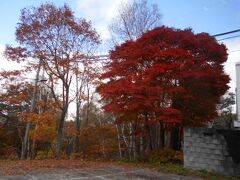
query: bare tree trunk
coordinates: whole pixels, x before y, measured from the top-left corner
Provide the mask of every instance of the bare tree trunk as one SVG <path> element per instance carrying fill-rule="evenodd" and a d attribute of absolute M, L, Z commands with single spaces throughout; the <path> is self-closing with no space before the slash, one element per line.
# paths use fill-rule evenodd
<path fill-rule="evenodd" d="M 57 131 L 56 146 L 56 154 L 58 158 L 61 156 L 62 142 L 63 135 L 64 123 L 68 110 L 69 104 L 69 90 L 70 86 L 68 85 L 71 83 L 66 83 L 66 82 L 64 78 L 62 79 L 63 85 L 62 89 L 63 95 L 63 103 L 61 116 L 59 122 Z"/>
<path fill-rule="evenodd" d="M 32 145 L 31 158 L 34 159 L 36 154 L 36 140 L 34 139 L 33 138 Z"/>
<path fill-rule="evenodd" d="M 29 133 L 31 128 L 31 124 L 29 123 L 27 123 L 24 137 L 22 145 L 21 156 L 21 160 L 24 160 L 26 158 L 27 152 L 27 148 L 29 141 Z"/>
<path fill-rule="evenodd" d="M 77 108 L 76 111 L 76 127 L 77 135 L 75 139 L 75 153 L 79 153 L 80 151 L 80 107 L 79 103 L 77 103 L 76 108 Z"/>
<path fill-rule="evenodd" d="M 77 136 L 75 138 L 75 150 L 74 148 L 75 153 L 79 153 L 80 151 L 80 112 L 81 102 L 79 97 L 79 93 L 80 93 L 82 92 L 77 92 L 76 107 L 76 126 Z M 78 86 L 77 88 L 77 91 L 79 91 Z M 78 84 L 76 81 L 77 86 L 79 85 Z M 81 91 L 81 88 L 80 89 Z"/>
<path fill-rule="evenodd" d="M 30 146 L 29 139 L 28 141 L 27 148 L 27 158 L 29 161 L 31 157 Z"/>
<path fill-rule="evenodd" d="M 122 158 L 122 154 L 121 145 L 120 133 L 118 127 L 118 125 L 116 125 L 117 133 L 118 142 L 119 154 L 119 158 Z"/>
<path fill-rule="evenodd" d="M 87 87 L 87 106 L 86 119 L 86 127 L 88 127 L 89 123 L 89 118 L 90 104 L 90 87 Z"/>
<path fill-rule="evenodd" d="M 75 153 L 79 153 L 80 151 L 80 124 L 81 126 L 80 119 L 80 114 L 81 102 L 82 90 L 84 83 L 84 78 L 85 70 L 83 73 L 80 80 L 78 77 L 78 67 L 76 67 L 76 73 L 75 71 L 76 75 L 76 127 L 77 135 L 75 139 L 75 147 L 74 149 Z M 79 80 L 80 82 L 81 80 L 80 84 L 81 83 L 79 88 Z"/>
<path fill-rule="evenodd" d="M 156 123 L 155 128 L 155 138 L 156 136 L 155 141 L 155 147 L 158 151 L 159 147 L 159 124 Z"/>
<path fill-rule="evenodd" d="M 144 146 L 143 136 L 141 136 L 139 142 L 140 140 L 140 154 L 142 155 L 144 151 L 144 147 L 143 144 Z"/>
<path fill-rule="evenodd" d="M 130 137 L 130 141 L 129 145 L 130 143 L 131 155 L 133 155 L 134 159 L 136 156 L 136 146 L 135 141 L 136 143 L 135 138 L 135 137 L 132 123 L 130 121 L 129 125 Z"/>
<path fill-rule="evenodd" d="M 22 160 L 26 158 L 27 154 L 27 149 L 29 141 L 29 135 L 31 128 L 31 123 L 28 122 L 26 126 L 26 128 L 23 142 L 21 154 L 21 158 Z M 33 112 L 34 110 L 35 103 L 37 94 L 37 88 L 39 80 L 39 76 L 41 67 L 41 64 L 39 63 L 36 76 L 33 92 L 33 96 L 32 96 L 30 108 L 30 112 Z"/>
<path fill-rule="evenodd" d="M 101 142 L 102 146 L 102 149 L 103 157 L 106 158 L 105 145 L 105 139 L 106 138 L 102 137 L 102 144 Z"/>
<path fill-rule="evenodd" d="M 125 130 L 124 126 L 125 127 L 123 122 L 122 126 L 121 131 L 122 129 L 122 136 L 125 144 L 128 151 L 129 157 L 131 154 L 130 144 L 129 146 L 130 142 L 129 141 L 129 144 L 125 135 Z"/>
<path fill-rule="evenodd" d="M 65 118 L 67 112 L 68 106 L 66 106 L 63 110 L 61 116 L 58 127 L 56 142 L 56 154 L 58 158 L 59 158 L 61 154 L 62 144 L 63 131 Z"/>
<path fill-rule="evenodd" d="M 132 156 L 133 149 L 132 145 L 133 145 L 132 141 L 133 143 L 132 130 L 131 123 L 129 123 L 129 146 L 130 152 L 130 156 Z"/>
<path fill-rule="evenodd" d="M 166 131 L 166 146 L 167 148 L 171 148 L 171 136 L 172 134 L 170 130 Z"/>
<path fill-rule="evenodd" d="M 160 149 L 163 149 L 165 146 L 165 133 L 164 126 L 162 122 L 158 122 L 160 123 Z"/>
<path fill-rule="evenodd" d="M 23 146 L 24 142 L 23 144 L 23 136 L 21 132 L 21 130 L 18 126 L 17 128 L 18 132 L 18 136 L 21 142 L 22 147 Z M 22 157 L 23 151 L 22 153 L 23 149 L 24 148 L 21 148 L 21 154 L 20 154 Z"/>
<path fill-rule="evenodd" d="M 171 143 L 171 148 L 174 150 L 180 150 L 180 141 L 179 134 L 180 136 L 179 132 L 179 128 L 178 127 L 174 127 L 176 128 L 173 128 L 171 132 L 172 132 L 171 135 L 172 133 L 171 138 L 172 142 Z"/>
<path fill-rule="evenodd" d="M 145 117 L 145 128 L 147 132 L 148 136 L 148 142 L 149 140 L 148 146 L 150 150 L 154 150 L 153 149 L 152 139 L 150 125 L 149 127 L 147 114 L 146 112 Z"/>
<path fill-rule="evenodd" d="M 68 139 L 68 140 L 66 148 L 66 153 L 68 157 L 69 158 L 73 151 L 73 149 L 74 139 L 70 137 L 66 139 Z"/>

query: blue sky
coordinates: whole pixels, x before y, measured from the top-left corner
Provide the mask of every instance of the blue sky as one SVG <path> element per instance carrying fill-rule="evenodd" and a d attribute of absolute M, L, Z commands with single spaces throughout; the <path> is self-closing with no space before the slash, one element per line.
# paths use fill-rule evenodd
<path fill-rule="evenodd" d="M 172 26 L 179 28 L 183 28 L 190 27 L 196 32 L 207 32 L 211 34 L 216 34 L 227 31 L 240 28 L 240 0 L 170 0 L 162 1 L 164 0 L 154 1 L 158 2 L 160 9 L 163 14 L 163 23 Z"/>
<path fill-rule="evenodd" d="M 157 3 L 160 10 L 163 16 L 161 24 L 181 29 L 188 28 L 192 28 L 195 33 L 203 32 L 207 32 L 212 35 L 237 29 L 240 29 L 240 0 L 149 0 L 149 4 Z M 66 3 L 72 8 L 76 16 L 85 18 L 92 21 L 93 25 L 101 35 L 102 39 L 105 40 L 109 38 L 109 34 L 107 30 L 107 26 L 116 13 L 117 6 L 120 2 L 120 0 L 48 0 L 48 2 L 52 2 L 59 6 L 60 6 Z M 20 14 L 20 10 L 25 7 L 36 6 L 47 1 L 43 0 L 8 0 L 1 2 L 0 11 L 0 51 L 3 51 L 5 44 L 15 44 L 15 28 L 18 22 Z M 240 37 L 221 42 L 226 45 L 229 50 L 229 57 L 225 67 L 226 72 L 231 76 L 232 80 L 230 84 L 231 88 L 230 91 L 235 91 L 235 63 L 240 60 L 240 52 L 231 52 L 236 50 L 240 50 Z M 1 62 L 0 69 L 5 65 Z M 240 35 L 240 33 L 233 34 L 236 35 Z M 232 35 L 228 35 L 227 37 L 232 36 Z"/>
<path fill-rule="evenodd" d="M 157 3 L 163 16 L 162 23 L 169 26 L 183 29 L 190 27 L 196 32 L 207 32 L 211 34 L 215 34 L 240 28 L 240 0 L 149 0 L 149 3 Z M 51 0 L 47 2 L 52 2 L 58 5 L 62 5 L 66 2 L 73 10 L 77 17 L 83 17 L 92 21 L 96 28 L 101 32 L 103 39 L 108 37 L 106 30 L 107 25 L 116 11 L 116 6 L 119 4 L 120 0 Z M 47 1 L 43 0 L 9 0 L 7 1 L 2 1 L 0 8 L 0 44 L 14 43 L 15 37 L 14 33 L 19 17 L 21 8 L 35 6 Z"/>

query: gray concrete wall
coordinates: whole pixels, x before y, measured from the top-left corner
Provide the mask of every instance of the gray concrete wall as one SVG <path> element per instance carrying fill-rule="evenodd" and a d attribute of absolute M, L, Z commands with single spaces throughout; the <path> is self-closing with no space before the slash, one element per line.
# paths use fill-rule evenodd
<path fill-rule="evenodd" d="M 202 128 L 184 128 L 184 148 L 183 146 L 184 153 L 184 167 L 195 169 L 199 169 L 197 170 L 203 169 L 209 171 L 213 171 L 222 173 L 228 175 L 235 175 L 240 176 L 240 163 L 238 164 L 234 163 L 231 156 L 229 154 L 226 140 L 225 139 L 222 134 L 219 133 L 210 129 Z"/>

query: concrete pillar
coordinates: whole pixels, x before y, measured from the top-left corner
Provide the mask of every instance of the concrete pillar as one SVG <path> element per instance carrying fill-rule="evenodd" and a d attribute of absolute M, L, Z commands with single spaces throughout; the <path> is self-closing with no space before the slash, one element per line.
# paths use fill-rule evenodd
<path fill-rule="evenodd" d="M 240 121 L 240 62 L 239 62 L 237 63 L 236 64 L 236 108 L 237 116 L 237 120 Z"/>

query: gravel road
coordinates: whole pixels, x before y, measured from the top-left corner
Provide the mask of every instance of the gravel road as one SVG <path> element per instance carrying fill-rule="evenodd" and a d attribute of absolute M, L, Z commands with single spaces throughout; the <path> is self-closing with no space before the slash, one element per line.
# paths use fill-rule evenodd
<path fill-rule="evenodd" d="M 29 174 L 19 175 L 4 176 L 0 176 L 0 180 L 82 180 L 86 179 L 99 180 L 126 180 L 130 179 L 143 180 L 147 179 L 148 180 L 196 180 L 200 178 L 187 177 L 178 175 L 166 174 L 151 170 L 142 168 L 130 168 L 107 166 L 103 166 L 101 167 L 82 168 L 76 169 L 56 169 L 49 171 L 37 172 L 33 172 Z"/>

